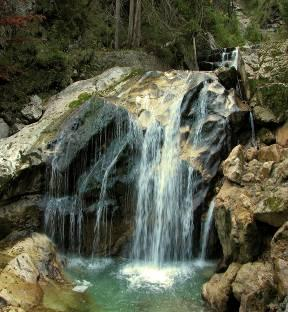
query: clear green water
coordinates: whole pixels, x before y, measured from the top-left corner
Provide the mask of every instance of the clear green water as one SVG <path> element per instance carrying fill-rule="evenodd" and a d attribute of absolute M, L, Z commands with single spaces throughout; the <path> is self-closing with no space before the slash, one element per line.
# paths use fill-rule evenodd
<path fill-rule="evenodd" d="M 137 263 L 125 260 L 98 259 L 93 261 L 76 258 L 72 258 L 69 262 L 67 270 L 68 275 L 78 284 L 82 285 L 87 282 L 92 283 L 86 292 L 90 300 L 84 301 L 80 304 L 79 312 L 85 311 L 102 312 L 203 312 L 210 311 L 201 298 L 201 288 L 204 282 L 212 275 L 215 265 L 206 263 L 204 266 L 196 262 L 183 262 L 168 264 L 159 269 L 155 266 L 142 263 Z"/>

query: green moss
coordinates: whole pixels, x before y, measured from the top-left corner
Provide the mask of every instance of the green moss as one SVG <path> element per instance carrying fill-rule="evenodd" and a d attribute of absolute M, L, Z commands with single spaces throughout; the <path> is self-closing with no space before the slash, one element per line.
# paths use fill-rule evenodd
<path fill-rule="evenodd" d="M 120 80 L 118 81 L 113 85 L 106 89 L 102 91 L 98 92 L 97 93 L 98 96 L 103 97 L 108 95 L 114 91 L 116 91 L 116 87 L 121 84 L 127 81 L 136 77 L 138 77 L 144 74 L 146 72 L 142 69 L 136 68 L 134 69 Z"/>
<path fill-rule="evenodd" d="M 269 209 L 269 210 L 277 212 L 277 211 L 281 210 L 281 209 L 283 205 L 283 200 L 281 198 L 275 197 L 271 197 L 267 198 L 264 202 L 264 205 L 268 207 Z"/>
<path fill-rule="evenodd" d="M 92 97 L 92 94 L 90 94 L 86 92 L 84 93 L 83 93 L 79 95 L 77 100 L 72 101 L 69 105 L 70 108 L 73 109 L 74 109 L 80 106 L 87 101 Z"/>

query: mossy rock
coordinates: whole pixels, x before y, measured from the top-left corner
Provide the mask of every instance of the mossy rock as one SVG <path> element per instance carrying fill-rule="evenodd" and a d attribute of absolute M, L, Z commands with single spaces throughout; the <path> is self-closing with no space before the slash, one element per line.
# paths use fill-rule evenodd
<path fill-rule="evenodd" d="M 275 116 L 278 120 L 278 122 L 282 122 L 288 118 L 288 84 L 280 83 L 273 83 L 271 84 L 266 84 L 262 86 L 257 88 L 257 101 L 260 106 L 267 107 L 273 112 Z"/>

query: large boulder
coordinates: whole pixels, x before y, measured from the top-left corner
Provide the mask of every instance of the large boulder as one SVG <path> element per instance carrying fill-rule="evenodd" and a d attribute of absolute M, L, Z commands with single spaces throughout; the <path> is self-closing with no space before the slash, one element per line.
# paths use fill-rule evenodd
<path fill-rule="evenodd" d="M 280 145 L 284 147 L 288 147 L 288 120 L 285 124 L 278 129 L 277 128 L 276 135 L 276 142 Z"/>
<path fill-rule="evenodd" d="M 253 214 L 250 209 L 251 203 L 249 199 L 251 195 L 249 191 L 243 192 L 241 188 L 226 181 L 222 187 L 216 198 L 215 217 L 215 223 L 222 248 L 224 257 L 224 262 L 228 264 L 233 261 L 236 261 L 240 263 L 245 263 L 253 260 L 259 255 L 260 249 L 260 237 Z"/>
<path fill-rule="evenodd" d="M 49 281 L 54 281 L 59 283 L 64 281 L 63 277 L 62 266 L 58 258 L 54 245 L 45 235 L 34 233 L 23 238 L 19 235 L 12 235 L 1 242 L 1 259 L 8 261 L 0 271 L 0 300 L 7 311 L 12 311 L 17 308 L 21 308 L 27 311 L 31 311 L 42 303 L 44 293 L 43 289 L 43 285 Z"/>
<path fill-rule="evenodd" d="M 260 312 L 265 311 L 268 305 L 272 302 L 275 297 L 275 288 L 273 278 L 273 269 L 271 263 L 267 262 L 255 262 L 253 263 L 248 263 L 243 265 L 238 272 L 236 277 L 232 285 L 233 293 L 235 297 L 241 304 L 239 311 L 244 312 Z"/>
<path fill-rule="evenodd" d="M 41 280 L 52 279 L 60 282 L 63 281 L 62 266 L 59 258 L 56 252 L 56 247 L 46 235 L 36 233 L 32 233 L 31 235 L 17 242 L 11 247 L 8 247 L 1 252 L 8 255 L 11 257 L 16 257 L 23 253 L 28 254 L 37 269 L 39 273 L 39 277 Z"/>
<path fill-rule="evenodd" d="M 116 86 L 133 75 L 133 68 L 112 68 L 98 76 L 84 81 L 75 82 L 67 88 L 58 94 L 52 97 L 47 103 L 45 112 L 39 121 L 25 127 L 15 134 L 0 141 L 0 192 L 4 194 L 4 189 L 8 189 L 8 185 L 24 171 L 30 168 L 34 168 L 43 164 L 49 154 L 47 147 L 48 143 L 54 140 L 57 135 L 62 123 L 80 106 L 94 94 L 104 94 L 108 95 Z"/>
<path fill-rule="evenodd" d="M 229 311 L 229 301 L 231 302 L 233 299 L 232 288 L 232 284 L 241 266 L 240 264 L 236 263 L 232 263 L 229 267 L 225 273 L 214 274 L 208 282 L 203 285 L 202 292 L 203 297 L 215 311 L 223 312 L 225 311 Z"/>
<path fill-rule="evenodd" d="M 30 123 L 38 121 L 41 117 L 43 113 L 44 108 L 43 110 L 42 100 L 39 96 L 36 95 L 32 96 L 31 96 L 29 104 L 23 108 L 21 112 L 23 117 Z"/>

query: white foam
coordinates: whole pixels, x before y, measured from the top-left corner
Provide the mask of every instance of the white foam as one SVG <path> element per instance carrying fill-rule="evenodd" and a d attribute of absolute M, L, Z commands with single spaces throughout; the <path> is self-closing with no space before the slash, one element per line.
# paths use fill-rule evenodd
<path fill-rule="evenodd" d="M 119 278 L 126 279 L 129 283 L 129 289 L 146 288 L 151 288 L 155 290 L 167 289 L 172 287 L 177 281 L 181 280 L 181 281 L 185 280 L 193 275 L 194 271 L 192 263 L 171 264 L 171 265 L 168 264 L 160 267 L 152 263 L 148 263 L 134 262 L 123 266 L 119 273 Z"/>

